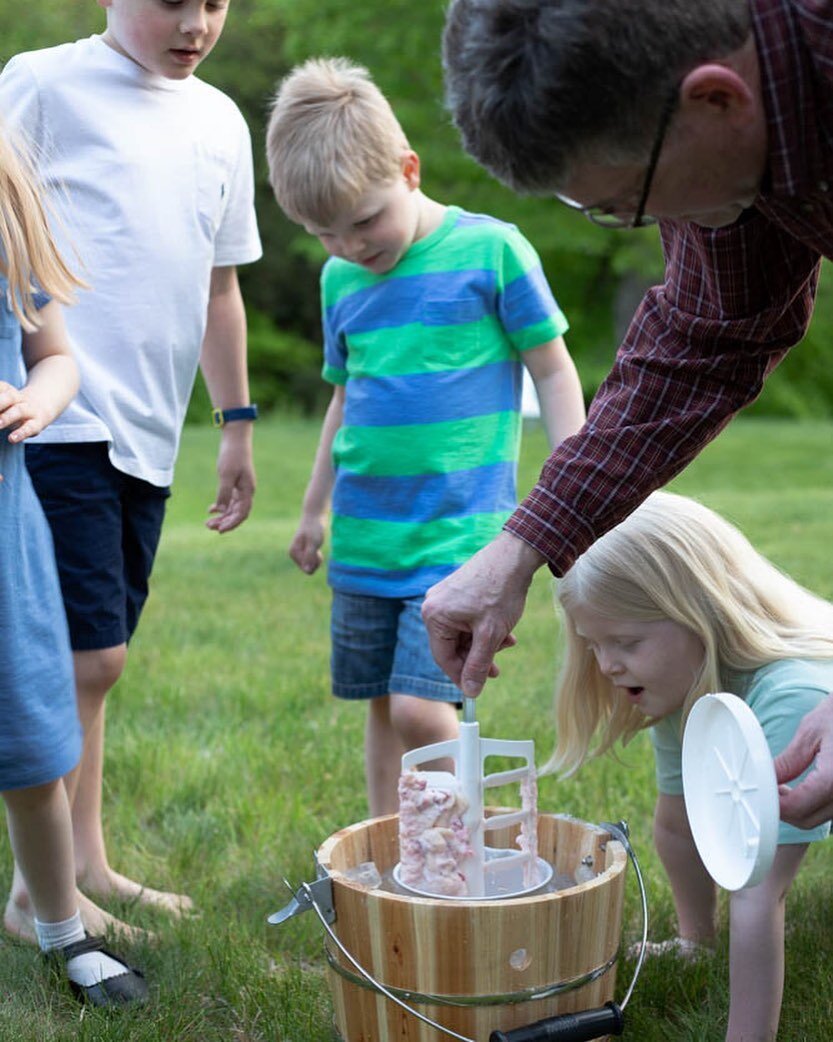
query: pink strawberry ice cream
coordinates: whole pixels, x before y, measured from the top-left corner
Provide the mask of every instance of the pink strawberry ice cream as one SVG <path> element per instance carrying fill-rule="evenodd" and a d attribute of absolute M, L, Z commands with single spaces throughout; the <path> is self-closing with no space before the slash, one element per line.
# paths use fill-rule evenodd
<path fill-rule="evenodd" d="M 458 791 L 430 786 L 424 772 L 412 770 L 402 774 L 399 783 L 400 814 L 399 825 L 400 847 L 400 879 L 403 884 L 428 893 L 447 896 L 466 896 L 467 890 L 463 861 L 471 854 L 468 828 L 463 824 L 462 817 L 467 805 Z"/>
<path fill-rule="evenodd" d="M 517 840 L 517 844 L 521 851 L 529 855 L 524 867 L 524 886 L 530 888 L 539 883 L 538 858 L 537 823 L 537 777 L 533 771 L 526 780 L 521 782 L 522 809 L 530 816 L 522 822 Z"/>

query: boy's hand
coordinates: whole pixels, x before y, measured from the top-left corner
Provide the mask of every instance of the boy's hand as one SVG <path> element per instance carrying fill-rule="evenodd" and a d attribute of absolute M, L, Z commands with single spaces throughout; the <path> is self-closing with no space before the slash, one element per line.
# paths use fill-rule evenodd
<path fill-rule="evenodd" d="M 217 465 L 219 483 L 215 499 L 209 508 L 210 517 L 205 523 L 209 529 L 222 533 L 232 530 L 244 522 L 251 512 L 256 483 L 252 455 L 250 424 L 234 423 L 224 427 Z"/>
<path fill-rule="evenodd" d="M 324 559 L 319 549 L 324 543 L 324 526 L 321 519 L 303 519 L 289 547 L 289 556 L 305 574 L 313 574 L 319 567 Z"/>
<path fill-rule="evenodd" d="M 16 444 L 36 435 L 42 431 L 46 425 L 46 417 L 43 410 L 26 395 L 25 389 L 21 390 L 5 382 L 0 380 L 0 430 L 11 428 L 8 437 L 9 442 Z"/>

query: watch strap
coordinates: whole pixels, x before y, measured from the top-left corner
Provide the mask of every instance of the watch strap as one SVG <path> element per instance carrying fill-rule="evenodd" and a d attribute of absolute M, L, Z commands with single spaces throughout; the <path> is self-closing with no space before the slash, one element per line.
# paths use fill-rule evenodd
<path fill-rule="evenodd" d="M 258 408 L 256 404 L 226 409 L 212 409 L 212 422 L 214 427 L 221 428 L 227 423 L 237 421 L 255 421 L 258 417 Z"/>

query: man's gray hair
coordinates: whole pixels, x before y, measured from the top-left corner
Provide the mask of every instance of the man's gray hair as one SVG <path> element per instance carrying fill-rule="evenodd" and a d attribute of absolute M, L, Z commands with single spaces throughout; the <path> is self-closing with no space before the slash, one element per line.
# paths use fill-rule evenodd
<path fill-rule="evenodd" d="M 446 102 L 467 151 L 498 179 L 518 191 L 545 194 L 561 188 L 576 162 L 612 163 L 646 156 L 664 103 L 687 72 L 703 62 L 724 57 L 744 44 L 752 28 L 747 0 L 451 0 L 443 38 Z"/>

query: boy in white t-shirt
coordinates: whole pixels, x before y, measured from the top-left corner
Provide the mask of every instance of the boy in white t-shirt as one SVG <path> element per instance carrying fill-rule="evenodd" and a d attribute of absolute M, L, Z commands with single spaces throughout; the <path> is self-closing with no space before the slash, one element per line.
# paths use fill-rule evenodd
<path fill-rule="evenodd" d="M 80 256 L 90 289 L 66 315 L 81 374 L 81 390 L 72 406 L 27 453 L 27 464 L 52 528 L 73 647 L 79 712 L 86 736 L 81 766 L 66 782 L 73 810 L 78 885 L 88 892 L 160 906 L 176 914 L 191 907 L 188 897 L 151 890 L 117 873 L 109 866 L 102 832 L 101 805 L 105 697 L 123 671 L 128 641 L 138 622 L 158 541 L 184 416 L 198 366 L 202 367 L 221 430 L 217 493 L 206 524 L 218 533 L 233 529 L 249 515 L 254 489 L 251 422 L 257 414 L 248 397 L 245 315 L 235 266 L 257 260 L 261 252 L 254 211 L 251 144 L 245 120 L 230 98 L 191 75 L 220 38 L 228 8 L 227 0 L 96 0 L 108 15 L 104 34 L 13 58 L 0 76 L 0 108 L 7 123 L 35 141 L 42 179 L 59 214 L 55 232 L 66 252 Z M 34 937 L 28 896 L 17 872 L 4 918 L 6 929 L 23 937 Z M 88 901 L 82 902 L 86 927 L 96 933 L 108 926 L 129 929 Z"/>

